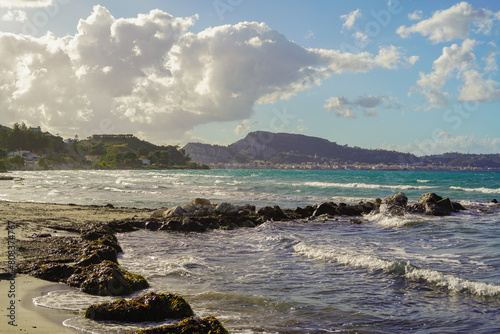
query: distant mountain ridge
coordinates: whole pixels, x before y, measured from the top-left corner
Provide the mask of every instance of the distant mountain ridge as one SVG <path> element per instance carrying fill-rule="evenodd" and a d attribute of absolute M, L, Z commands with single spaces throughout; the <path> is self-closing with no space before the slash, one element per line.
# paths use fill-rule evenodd
<path fill-rule="evenodd" d="M 193 161 L 204 163 L 241 163 L 262 160 L 278 164 L 297 164 L 309 162 L 387 164 L 426 164 L 443 165 L 454 167 L 500 168 L 500 154 L 473 154 L 451 153 L 421 157 L 408 153 L 378 149 L 367 149 L 345 145 L 340 145 L 334 142 L 321 138 L 299 134 L 281 133 L 275 133 L 264 131 L 250 132 L 246 137 L 227 146 L 214 145 L 197 143 L 189 143 L 183 148 Z"/>
<path fill-rule="evenodd" d="M 416 161 L 417 157 L 411 154 L 385 150 L 373 150 L 356 147 L 343 146 L 325 139 L 298 134 L 282 133 L 275 133 L 264 131 L 250 132 L 246 137 L 227 146 L 214 145 L 195 143 L 189 143 L 183 148 L 193 160 L 205 163 L 214 163 L 218 162 L 227 163 L 242 162 L 256 160 L 263 160 L 275 163 L 296 163 L 323 160 L 342 162 L 377 163 L 396 163 Z"/>

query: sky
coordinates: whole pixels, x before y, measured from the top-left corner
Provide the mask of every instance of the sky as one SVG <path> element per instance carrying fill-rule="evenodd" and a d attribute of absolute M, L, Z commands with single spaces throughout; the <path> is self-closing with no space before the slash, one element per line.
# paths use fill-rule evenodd
<path fill-rule="evenodd" d="M 312 1 L 284 0 L 267 1 L 255 0 L 148 0 L 138 1 L 116 0 L 0 0 L 0 124 L 8 126 L 21 121 L 66 138 L 85 138 L 94 134 L 131 134 L 160 145 L 193 142 L 226 145 L 243 138 L 249 132 L 260 130 L 301 134 L 324 138 L 342 145 L 409 152 L 419 156 L 449 152 L 476 153 L 500 153 L 500 78 L 498 69 L 500 36 L 500 1 L 468 1 L 365 0 L 353 1 L 321 0 Z"/>

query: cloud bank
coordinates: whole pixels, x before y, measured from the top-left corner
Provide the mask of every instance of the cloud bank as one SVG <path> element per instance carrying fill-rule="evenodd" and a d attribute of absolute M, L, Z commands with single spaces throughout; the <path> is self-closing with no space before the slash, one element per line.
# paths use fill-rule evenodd
<path fill-rule="evenodd" d="M 332 50 L 303 48 L 263 23 L 247 22 L 210 28 L 196 34 L 187 31 L 195 22 L 197 17 L 177 18 L 158 9 L 132 18 L 115 19 L 106 8 L 96 5 L 90 16 L 79 22 L 76 35 L 59 38 L 49 34 L 39 38 L 0 32 L 0 105 L 5 122 L 25 121 L 64 136 L 74 136 L 77 132 L 81 137 L 95 133 L 112 132 L 119 133 L 132 132 L 152 141 L 179 140 L 195 126 L 212 122 L 244 120 L 252 115 L 254 103 L 269 103 L 288 98 L 319 83 L 332 75 L 348 71 L 367 72 L 377 68 L 395 69 L 401 62 L 401 52 L 393 46 L 381 47 L 377 55 L 366 52 L 354 54 Z"/>
<path fill-rule="evenodd" d="M 25 8 L 34 7 L 47 7 L 53 4 L 56 0 L 1 0 L 0 3 L 0 7 L 13 8 L 20 8 L 27 7 Z"/>
<path fill-rule="evenodd" d="M 374 117 L 379 115 L 378 108 L 389 109 L 397 109 L 401 110 L 405 108 L 395 99 L 387 96 L 380 96 L 362 95 L 354 99 L 350 99 L 344 96 L 334 97 L 330 97 L 326 102 L 324 106 L 325 110 L 332 111 L 337 117 L 346 118 L 357 118 L 357 114 L 354 110 L 361 110 L 364 116 L 369 117 Z"/>

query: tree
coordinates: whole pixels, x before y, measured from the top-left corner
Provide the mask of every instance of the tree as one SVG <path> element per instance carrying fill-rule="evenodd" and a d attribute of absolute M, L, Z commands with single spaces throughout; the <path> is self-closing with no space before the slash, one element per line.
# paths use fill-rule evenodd
<path fill-rule="evenodd" d="M 39 158 L 38 163 L 39 167 L 40 167 L 47 170 L 48 168 L 49 170 L 49 166 L 48 161 L 46 158 Z"/>
<path fill-rule="evenodd" d="M 5 160 L 0 160 L 0 172 L 7 172 L 7 164 Z"/>
<path fill-rule="evenodd" d="M 18 155 L 15 155 L 15 156 L 9 159 L 9 162 L 14 165 L 14 166 L 18 168 L 22 168 L 25 164 L 25 159 L 22 157 Z"/>

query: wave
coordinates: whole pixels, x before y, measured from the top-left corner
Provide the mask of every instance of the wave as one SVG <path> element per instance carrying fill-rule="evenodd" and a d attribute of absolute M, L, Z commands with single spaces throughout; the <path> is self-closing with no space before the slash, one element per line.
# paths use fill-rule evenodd
<path fill-rule="evenodd" d="M 378 189 L 400 189 L 404 190 L 421 189 L 430 189 L 435 187 L 429 186 L 425 186 L 403 185 L 383 185 L 377 184 L 355 183 L 342 183 L 320 182 L 306 182 L 299 184 L 294 184 L 297 186 L 305 186 L 325 188 L 355 188 Z"/>
<path fill-rule="evenodd" d="M 450 186 L 450 189 L 459 190 L 469 192 L 478 192 L 488 194 L 500 194 L 500 188 L 496 188 L 496 189 L 482 187 L 478 188 L 466 188 L 462 187 Z"/>
<path fill-rule="evenodd" d="M 334 262 L 349 266 L 369 269 L 375 271 L 379 270 L 397 277 L 401 277 L 409 281 L 419 283 L 423 282 L 439 289 L 443 289 L 451 293 L 461 293 L 484 297 L 500 297 L 500 286 L 492 283 L 488 283 L 473 281 L 442 273 L 436 270 L 419 268 L 408 262 L 391 261 L 374 257 L 376 256 L 361 254 L 353 250 L 337 248 L 329 246 L 311 245 L 304 242 L 301 242 L 293 247 L 297 253 L 309 258 L 329 262 Z"/>

